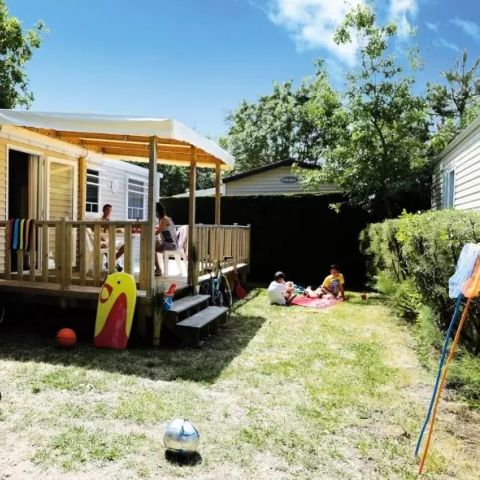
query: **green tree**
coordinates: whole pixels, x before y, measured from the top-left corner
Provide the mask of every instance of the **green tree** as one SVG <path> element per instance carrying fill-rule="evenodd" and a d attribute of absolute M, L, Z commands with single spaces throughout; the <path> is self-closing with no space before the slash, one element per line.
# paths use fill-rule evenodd
<path fill-rule="evenodd" d="M 160 165 L 159 170 L 164 176 L 161 182 L 161 197 L 168 197 L 179 194 L 184 193 L 188 190 L 189 182 L 189 167 L 166 165 Z M 204 168 L 199 168 L 197 171 L 197 189 L 204 189 L 214 187 L 214 172 L 212 169 Z"/>
<path fill-rule="evenodd" d="M 431 155 L 435 155 L 445 148 L 448 143 L 463 129 L 467 127 L 480 113 L 480 79 L 478 72 L 480 65 L 480 57 L 475 60 L 472 65 L 468 67 L 468 54 L 466 50 L 456 59 L 452 69 L 440 73 L 444 83 L 427 83 L 427 99 L 432 121 L 432 137 L 429 143 Z"/>
<path fill-rule="evenodd" d="M 430 194 L 430 164 L 425 155 L 424 145 L 428 134 L 427 114 L 424 99 L 413 93 L 414 78 L 404 74 L 402 67 L 388 49 L 398 30 L 394 24 L 377 25 L 374 12 L 370 7 L 359 6 L 349 12 L 335 34 L 336 44 L 347 44 L 356 39 L 359 45 L 359 68 L 348 75 L 342 110 L 333 117 L 342 123 L 332 122 L 337 144 L 324 152 L 325 164 L 320 173 L 307 174 L 307 181 L 313 189 L 316 183 L 330 181 L 342 187 L 352 203 L 359 205 L 380 216 L 395 216 L 404 208 L 406 200 L 413 201 L 417 209 L 428 207 Z M 315 104 L 317 99 L 313 97 L 310 112 L 319 112 L 316 116 L 318 124 L 323 125 L 324 121 L 320 114 L 323 109 Z"/>
<path fill-rule="evenodd" d="M 235 171 L 243 171 L 266 165 L 289 158 L 293 158 L 305 161 L 317 161 L 321 156 L 323 146 L 322 139 L 322 133 L 311 119 L 307 113 L 306 106 L 312 97 L 312 87 L 319 78 L 315 78 L 314 83 L 306 81 L 299 87 L 295 88 L 292 82 L 275 83 L 271 94 L 260 97 L 257 101 L 250 103 L 244 100 L 238 108 L 227 116 L 227 121 L 229 128 L 226 136 L 221 139 L 221 145 L 232 153 L 236 160 Z M 319 69 L 319 75 L 324 76 L 323 70 Z"/>
<path fill-rule="evenodd" d="M 6 6 L 4 0 L 0 0 L 0 108 L 5 108 L 9 109 L 18 106 L 29 107 L 33 100 L 33 95 L 28 86 L 28 79 L 25 67 L 26 63 L 31 59 L 34 50 L 39 48 L 41 44 L 40 34 L 45 28 L 43 22 L 39 22 L 31 29 L 25 32 L 23 31 L 21 23 L 19 19 L 10 15 Z"/>

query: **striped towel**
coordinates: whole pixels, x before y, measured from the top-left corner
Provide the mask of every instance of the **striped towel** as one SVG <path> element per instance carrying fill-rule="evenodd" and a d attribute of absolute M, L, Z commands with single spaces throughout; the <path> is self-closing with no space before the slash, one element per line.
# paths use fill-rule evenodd
<path fill-rule="evenodd" d="M 10 229 L 10 235 L 9 242 L 11 250 L 20 250 L 27 251 L 30 249 L 31 237 L 34 226 L 34 219 L 9 219 Z"/>

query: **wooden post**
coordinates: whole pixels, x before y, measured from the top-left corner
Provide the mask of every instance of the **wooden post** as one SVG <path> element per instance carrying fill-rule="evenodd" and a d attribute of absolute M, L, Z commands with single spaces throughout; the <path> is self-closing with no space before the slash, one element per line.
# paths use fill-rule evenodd
<path fill-rule="evenodd" d="M 19 281 L 23 281 L 24 261 L 24 253 L 23 249 L 19 249 L 16 251 L 17 255 L 17 269 L 18 279 Z"/>
<path fill-rule="evenodd" d="M 115 271 L 116 261 L 116 225 L 111 223 L 108 227 L 108 273 L 110 274 Z"/>
<path fill-rule="evenodd" d="M 94 286 L 100 286 L 101 280 L 102 264 L 104 260 L 104 256 L 101 252 L 101 226 L 97 222 L 94 226 L 94 271 Z"/>
<path fill-rule="evenodd" d="M 79 157 L 79 203 L 78 207 L 79 211 L 79 216 L 78 216 L 80 220 L 85 220 L 86 208 L 86 203 L 87 181 L 87 160 L 85 156 L 81 156 L 83 157 Z"/>
<path fill-rule="evenodd" d="M 64 271 L 63 275 L 64 279 L 64 285 L 67 290 L 71 283 L 72 274 L 73 252 L 73 227 L 71 223 L 69 223 L 64 225 L 64 235 L 65 243 L 64 265 L 63 267 Z"/>
<path fill-rule="evenodd" d="M 150 233 L 150 227 L 147 225 L 141 225 L 140 244 L 140 262 L 139 285 L 139 289 L 147 291 L 147 271 L 148 267 L 146 259 L 147 246 L 148 242 L 148 237 Z"/>
<path fill-rule="evenodd" d="M 11 277 L 11 238 L 10 223 L 8 220 L 5 227 L 5 277 L 8 281 Z"/>
<path fill-rule="evenodd" d="M 36 228 L 35 224 L 34 224 L 31 229 L 31 237 L 29 243 L 30 244 L 29 249 L 29 258 L 30 280 L 31 282 L 35 282 L 35 273 L 36 251 Z"/>
<path fill-rule="evenodd" d="M 64 290 L 66 286 L 66 220 L 64 216 L 59 224 L 58 221 L 55 226 L 56 240 L 55 248 L 56 256 L 56 261 L 57 275 L 56 282 L 60 284 L 61 290 Z"/>
<path fill-rule="evenodd" d="M 85 224 L 81 224 L 79 228 L 79 265 L 80 283 L 81 287 L 86 285 L 87 263 L 86 251 L 87 251 L 86 239 L 87 233 L 87 228 Z M 100 255 L 100 252 L 96 252 L 96 255 Z"/>
<path fill-rule="evenodd" d="M 124 272 L 133 274 L 132 261 L 132 224 L 127 224 L 129 225 L 125 225 L 124 232 Z"/>
<path fill-rule="evenodd" d="M 198 255 L 196 244 L 196 234 L 195 230 L 196 212 L 196 204 L 195 200 L 196 194 L 196 148 L 191 145 L 190 152 L 191 153 L 190 160 L 189 191 L 189 219 L 188 242 L 188 274 L 187 283 L 195 289 L 197 285 L 198 271 L 197 265 Z"/>
<path fill-rule="evenodd" d="M 155 267 L 155 235 L 156 213 L 156 203 L 158 200 L 158 184 L 157 161 L 157 137 L 151 136 L 149 143 L 149 175 L 148 198 L 148 231 L 146 249 L 146 288 L 148 296 L 153 296 L 155 288 L 154 265 Z"/>
<path fill-rule="evenodd" d="M 41 247 L 42 245 L 42 282 L 49 282 L 49 246 L 50 248 L 49 241 L 49 228 L 47 223 L 44 223 L 42 229 L 42 242 Z"/>
<path fill-rule="evenodd" d="M 221 173 L 220 164 L 217 164 L 215 171 L 215 224 L 220 226 L 221 222 Z"/>

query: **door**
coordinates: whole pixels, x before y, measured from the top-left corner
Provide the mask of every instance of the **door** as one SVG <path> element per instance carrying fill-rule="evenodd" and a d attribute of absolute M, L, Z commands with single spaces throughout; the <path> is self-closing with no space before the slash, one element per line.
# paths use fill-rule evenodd
<path fill-rule="evenodd" d="M 48 160 L 47 190 L 48 204 L 48 220 L 62 221 L 63 219 L 68 220 L 76 220 L 76 207 L 77 203 L 76 199 L 77 191 L 76 184 L 77 166 L 76 162 L 51 157 Z M 54 229 L 50 229 L 49 236 L 49 257 L 54 260 L 56 256 L 55 235 Z M 72 233 L 72 240 L 71 251 L 76 252 L 76 229 Z M 72 252 L 72 266 L 75 266 L 76 260 L 76 255 Z"/>
<path fill-rule="evenodd" d="M 9 149 L 8 156 L 8 210 L 7 215 L 9 219 L 14 219 L 19 218 L 23 219 L 32 218 L 37 219 L 42 218 L 43 206 L 40 196 L 42 190 L 39 186 L 41 181 L 41 164 L 40 157 L 29 153 L 13 149 Z M 17 255 L 12 255 L 12 270 L 17 270 Z M 28 259 L 24 257 L 24 265 L 28 265 Z"/>
<path fill-rule="evenodd" d="M 8 189 L 9 193 L 8 198 L 8 219 L 19 218 L 29 218 L 29 202 L 30 198 L 29 191 L 29 173 L 30 163 L 29 154 L 15 150 L 9 150 L 8 161 Z"/>

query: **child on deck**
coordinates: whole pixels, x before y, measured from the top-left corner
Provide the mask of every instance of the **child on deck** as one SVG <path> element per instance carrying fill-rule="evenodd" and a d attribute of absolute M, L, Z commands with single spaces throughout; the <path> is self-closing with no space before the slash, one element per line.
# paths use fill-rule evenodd
<path fill-rule="evenodd" d="M 340 267 L 335 264 L 330 266 L 330 274 L 324 280 L 321 286 L 314 290 L 308 286 L 304 293 L 307 296 L 311 298 L 320 298 L 324 296 L 331 298 L 336 298 L 340 297 L 345 301 L 345 295 L 344 284 L 345 282 L 343 274 L 340 271 Z"/>
<path fill-rule="evenodd" d="M 285 282 L 285 273 L 278 271 L 280 272 L 275 273 L 274 280 L 270 284 L 268 288 L 268 292 L 269 298 L 271 304 L 282 305 L 288 305 L 294 296 L 294 286 L 292 282 Z"/>

